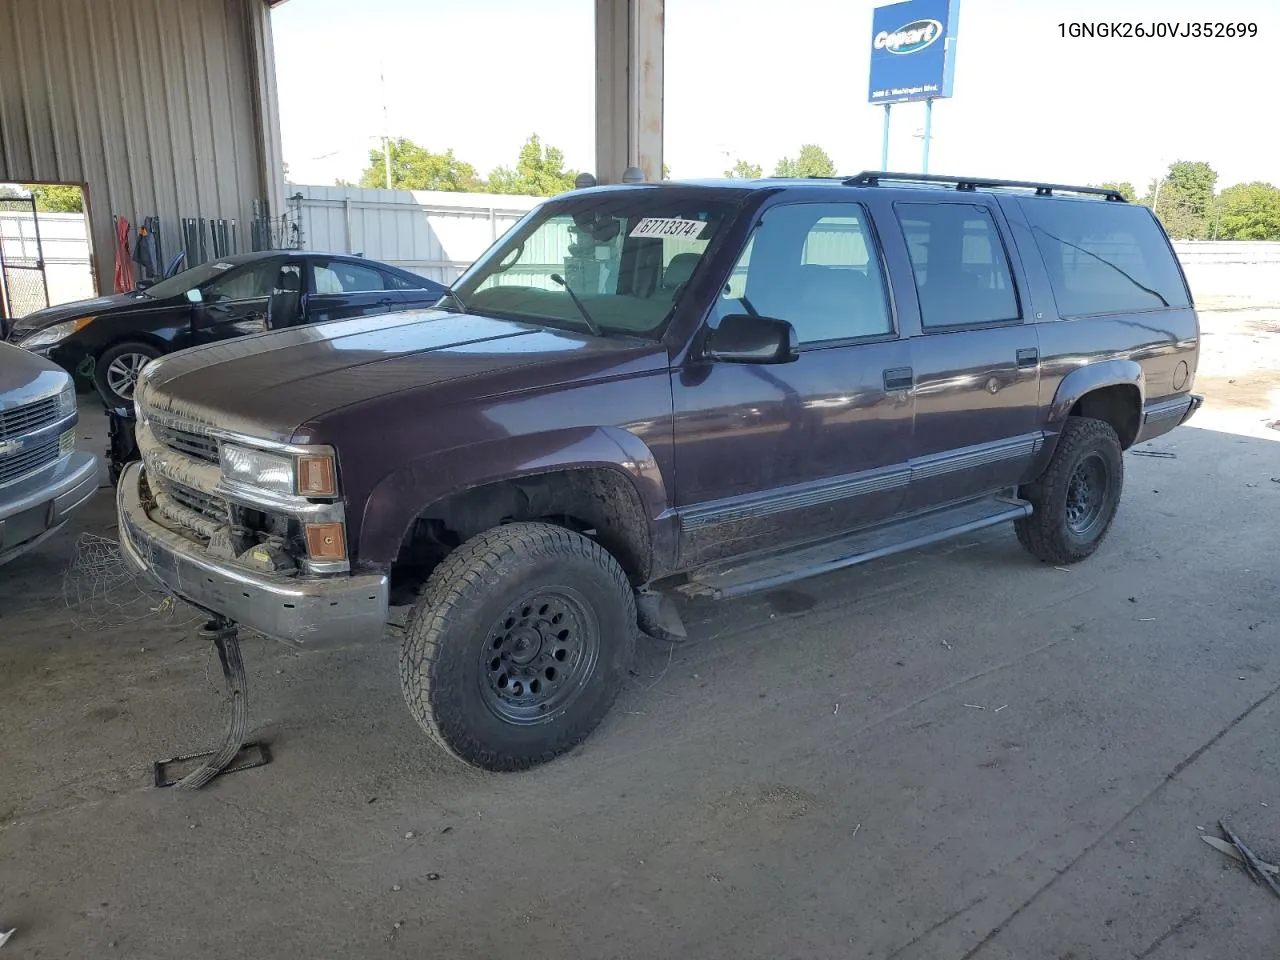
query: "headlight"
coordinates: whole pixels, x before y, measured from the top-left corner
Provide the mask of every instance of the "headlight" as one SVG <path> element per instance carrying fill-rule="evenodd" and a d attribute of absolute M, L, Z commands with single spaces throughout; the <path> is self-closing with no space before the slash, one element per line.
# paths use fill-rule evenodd
<path fill-rule="evenodd" d="M 286 495 L 319 498 L 329 498 L 337 495 L 335 464 L 332 455 L 308 454 L 295 457 L 287 454 L 274 453 L 228 443 L 223 443 L 220 455 L 221 475 L 223 480 L 245 486 L 251 486 Z"/>
<path fill-rule="evenodd" d="M 284 495 L 293 495 L 295 491 L 294 462 L 292 457 L 229 444 L 222 444 L 220 453 L 221 475 L 224 480 L 242 485 L 257 487 Z"/>
<path fill-rule="evenodd" d="M 58 416 L 60 420 L 69 417 L 77 412 L 77 398 L 75 388 L 73 383 L 69 382 L 63 389 L 58 396 Z"/>
<path fill-rule="evenodd" d="M 28 350 L 37 349 L 50 346 L 59 342 L 85 327 L 95 319 L 91 316 L 57 323 L 32 333 L 19 340 L 16 345 Z"/>

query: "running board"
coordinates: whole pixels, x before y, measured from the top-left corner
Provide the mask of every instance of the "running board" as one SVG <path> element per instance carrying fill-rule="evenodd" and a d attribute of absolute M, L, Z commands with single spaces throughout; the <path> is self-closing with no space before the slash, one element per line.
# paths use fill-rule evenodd
<path fill-rule="evenodd" d="M 727 564 L 712 565 L 692 574 L 689 581 L 676 589 L 686 595 L 725 599 L 765 590 L 931 544 L 970 532 L 1025 517 L 1032 513 L 1032 504 L 1007 495 L 968 501 L 926 513 L 892 521 L 838 538 Z"/>

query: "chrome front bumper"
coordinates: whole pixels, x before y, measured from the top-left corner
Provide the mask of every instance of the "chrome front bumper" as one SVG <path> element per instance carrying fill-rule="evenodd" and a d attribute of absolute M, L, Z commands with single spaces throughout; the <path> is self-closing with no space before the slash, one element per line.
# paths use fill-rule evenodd
<path fill-rule="evenodd" d="M 389 578 L 384 574 L 287 577 L 246 568 L 232 562 L 208 556 L 197 542 L 175 533 L 151 519 L 144 508 L 141 490 L 143 468 L 139 462 L 127 465 L 117 484 L 117 505 L 122 553 L 132 564 L 172 592 L 196 606 L 281 641 L 307 648 L 378 638 L 383 632 L 388 614 Z"/>

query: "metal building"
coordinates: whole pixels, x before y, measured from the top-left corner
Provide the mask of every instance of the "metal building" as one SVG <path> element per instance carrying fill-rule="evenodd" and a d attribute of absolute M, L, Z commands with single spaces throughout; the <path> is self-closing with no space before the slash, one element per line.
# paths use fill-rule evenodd
<path fill-rule="evenodd" d="M 125 217 L 135 229 L 146 217 L 159 217 L 164 260 L 184 247 L 183 221 L 206 221 L 200 237 L 217 253 L 208 220 L 235 221 L 234 241 L 241 250 L 253 247 L 251 220 L 286 213 L 269 8 L 285 0 L 0 0 L 0 183 L 72 183 L 84 188 L 99 292 L 112 292 L 116 244 L 113 217 Z M 658 180 L 662 171 L 663 0 L 595 0 L 597 180 L 617 183 L 630 167 L 633 177 Z"/>
<path fill-rule="evenodd" d="M 277 0 L 0 0 L 0 182 L 78 184 L 84 187 L 99 291 L 111 293 L 115 246 L 113 216 L 124 216 L 135 227 L 147 216 L 159 217 L 165 258 L 182 249 L 181 219 L 236 221 L 241 249 L 247 248 L 254 213 L 282 213 L 284 191 L 269 9 Z"/>

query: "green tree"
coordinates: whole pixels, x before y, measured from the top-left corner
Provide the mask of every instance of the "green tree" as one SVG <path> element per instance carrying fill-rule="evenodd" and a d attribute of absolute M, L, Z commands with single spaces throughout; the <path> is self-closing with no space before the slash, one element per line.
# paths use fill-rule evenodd
<path fill-rule="evenodd" d="M 1217 237 L 1221 239 L 1238 240 L 1280 240 L 1280 189 L 1271 183 L 1255 181 L 1248 183 L 1237 184 L 1223 190 L 1216 200 L 1215 220 Z"/>
<path fill-rule="evenodd" d="M 443 153 L 435 153 L 407 138 L 395 138 L 388 141 L 390 157 L 391 188 L 406 190 L 432 190 L 452 192 L 474 192 L 483 188 L 472 165 L 456 158 L 451 148 Z M 384 152 L 381 148 L 369 151 L 369 164 L 360 176 L 359 187 L 382 188 L 386 186 Z"/>
<path fill-rule="evenodd" d="M 493 193 L 548 197 L 575 189 L 576 171 L 566 170 L 563 152 L 555 147 L 543 144 L 537 134 L 532 134 L 522 147 L 515 168 L 500 166 L 491 172 L 488 179 L 488 188 Z"/>
<path fill-rule="evenodd" d="M 763 168 L 757 164 L 753 164 L 739 158 L 731 169 L 724 171 L 724 177 L 732 179 L 756 179 L 761 177 L 763 173 Z"/>
<path fill-rule="evenodd" d="M 82 213 L 84 209 L 82 191 L 80 187 L 67 185 L 32 186 L 31 191 L 36 200 L 37 210 L 43 212 L 70 213 Z"/>
<path fill-rule="evenodd" d="M 1172 238 L 1179 239 L 1204 239 L 1210 235 L 1212 227 L 1211 219 L 1214 191 L 1218 175 L 1208 163 L 1200 161 L 1177 161 L 1170 165 L 1167 174 L 1151 186 L 1142 202 L 1153 209 Z"/>
<path fill-rule="evenodd" d="M 1113 190 L 1117 192 L 1127 200 L 1132 202 L 1137 200 L 1136 190 L 1131 182 L 1116 182 L 1110 181 L 1094 185 L 1104 189 Z"/>
<path fill-rule="evenodd" d="M 779 161 L 774 175 L 780 177 L 798 178 L 813 177 L 830 177 L 835 175 L 835 165 L 827 153 L 817 144 L 803 144 L 800 149 L 798 157 L 794 159 L 785 157 Z"/>

